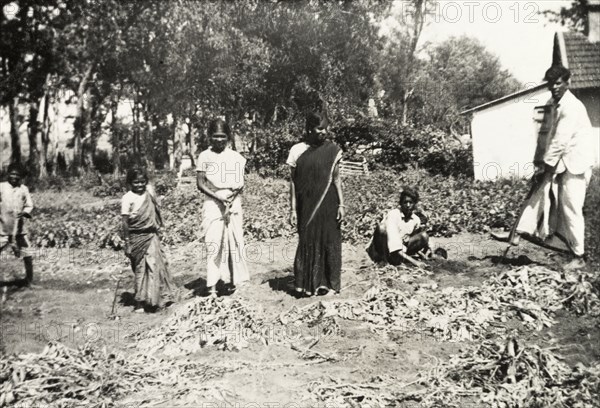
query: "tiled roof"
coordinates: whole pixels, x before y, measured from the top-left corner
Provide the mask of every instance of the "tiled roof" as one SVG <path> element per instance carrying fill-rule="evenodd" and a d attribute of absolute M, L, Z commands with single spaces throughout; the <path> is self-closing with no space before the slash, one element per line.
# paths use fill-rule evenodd
<path fill-rule="evenodd" d="M 600 88 L 600 43 L 591 43 L 583 34 L 572 32 L 565 32 L 563 35 L 568 66 L 572 73 L 571 84 L 571 89 Z"/>

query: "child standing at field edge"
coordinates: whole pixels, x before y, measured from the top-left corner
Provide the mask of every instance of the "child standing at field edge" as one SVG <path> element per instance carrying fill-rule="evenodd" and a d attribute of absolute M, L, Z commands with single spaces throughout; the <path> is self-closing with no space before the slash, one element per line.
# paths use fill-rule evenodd
<path fill-rule="evenodd" d="M 29 287 L 33 281 L 33 261 L 24 221 L 25 218 L 31 218 L 31 212 L 33 209 L 33 203 L 27 186 L 22 184 L 22 179 L 24 171 L 22 167 L 16 163 L 11 163 L 8 168 L 8 174 L 7 181 L 0 183 L 0 253 L 10 245 L 14 253 L 18 257 L 23 256 L 26 274 L 25 283 Z"/>
<path fill-rule="evenodd" d="M 166 258 L 163 252 L 158 233 L 163 223 L 153 187 L 148 184 L 148 179 L 145 169 L 138 167 L 134 167 L 128 171 L 127 180 L 130 190 L 122 198 L 121 209 L 123 232 L 125 243 L 125 253 L 130 259 L 134 275 L 136 312 L 151 311 L 156 311 L 160 305 L 161 291 L 165 291 L 169 298 L 166 303 L 173 301 L 173 288 Z"/>

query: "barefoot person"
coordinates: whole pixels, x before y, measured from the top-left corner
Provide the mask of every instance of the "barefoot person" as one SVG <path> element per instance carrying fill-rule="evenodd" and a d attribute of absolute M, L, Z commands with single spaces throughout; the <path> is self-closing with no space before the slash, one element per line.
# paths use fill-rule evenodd
<path fill-rule="evenodd" d="M 124 241 L 125 239 L 125 254 L 130 258 L 135 277 L 135 311 L 143 311 L 144 307 L 149 311 L 156 310 L 159 306 L 162 290 L 168 295 L 172 295 L 172 283 L 166 259 L 162 250 L 158 233 L 162 225 L 162 221 L 154 190 L 148 183 L 148 178 L 144 169 L 136 167 L 129 170 L 126 178 L 130 189 L 122 198 L 121 210 Z"/>
<path fill-rule="evenodd" d="M 345 214 L 345 210 L 339 171 L 339 163 L 341 159 L 341 149 L 334 143 L 327 139 L 327 127 L 328 123 L 326 110 L 319 114 L 309 113 L 306 122 L 307 142 L 309 146 L 296 160 L 296 165 L 292 169 L 293 194 L 290 199 L 290 212 L 296 212 L 299 241 L 294 264 L 295 286 L 298 293 L 308 296 L 340 293 L 341 285 L 341 235 L 340 224 Z M 291 217 L 292 222 L 296 221 Z"/>
<path fill-rule="evenodd" d="M 370 244 L 367 249 L 368 254 L 374 262 L 387 262 L 393 265 L 398 265 L 404 262 L 417 266 L 423 266 L 422 262 L 417 261 L 413 256 L 420 254 L 427 257 L 430 252 L 428 234 L 421 229 L 421 219 L 414 211 L 415 207 L 419 200 L 419 193 L 414 189 L 405 186 L 400 195 L 400 208 L 390 210 L 381 223 L 377 226 Z"/>
<path fill-rule="evenodd" d="M 217 297 L 216 285 L 220 280 L 229 285 L 229 289 L 232 293 L 237 285 L 249 279 L 249 273 L 243 255 L 244 242 L 243 231 L 243 219 L 241 199 L 241 194 L 244 184 L 244 172 L 246 159 L 235 151 L 226 146 L 230 136 L 230 129 L 227 123 L 219 118 L 209 123 L 208 134 L 211 146 L 200 154 L 197 161 L 197 186 L 206 196 L 203 206 L 201 236 L 206 243 L 207 263 L 207 286 L 212 297 Z"/>
<path fill-rule="evenodd" d="M 525 233 L 550 241 L 553 234 L 565 242 L 572 255 L 572 259 L 564 269 L 578 269 L 585 266 L 584 255 L 584 245 L 585 227 L 583 209 L 587 186 L 590 182 L 596 147 L 591 130 L 591 123 L 585 106 L 569 90 L 570 71 L 562 66 L 552 66 L 544 75 L 553 98 L 547 104 L 549 108 L 550 133 L 547 138 L 541 164 L 537 168 L 535 178 L 537 187 L 535 192 L 531 195 L 515 228 L 517 234 Z M 512 245 L 516 244 L 519 239 L 513 239 Z"/>
<path fill-rule="evenodd" d="M 22 183 L 23 169 L 19 164 L 14 163 L 9 165 L 7 181 L 0 183 L 0 253 L 11 246 L 14 253 L 17 257 L 23 256 L 26 275 L 24 283 L 29 286 L 33 281 L 33 260 L 25 226 L 25 218 L 30 219 L 33 208 L 33 203 L 28 188 Z"/>

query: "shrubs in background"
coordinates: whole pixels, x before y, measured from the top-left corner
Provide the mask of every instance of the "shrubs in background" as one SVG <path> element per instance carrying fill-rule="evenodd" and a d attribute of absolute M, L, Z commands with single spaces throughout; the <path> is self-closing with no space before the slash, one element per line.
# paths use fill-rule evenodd
<path fill-rule="evenodd" d="M 461 232 L 486 233 L 492 228 L 510 228 L 516 216 L 528 189 L 528 182 L 521 180 L 506 180 L 495 182 L 480 182 L 464 177 L 431 176 L 426 170 L 410 170 L 400 173 L 389 171 L 377 171 L 365 176 L 344 177 L 347 211 L 346 221 L 342 226 L 344 240 L 354 244 L 364 244 L 371 235 L 376 224 L 388 210 L 397 206 L 399 189 L 405 184 L 418 186 L 422 197 L 420 207 L 428 217 L 427 229 L 431 235 L 449 237 Z M 31 220 L 30 231 L 33 241 L 41 245 L 82 245 L 107 246 L 119 249 L 116 238 L 120 227 L 117 201 L 103 206 L 94 206 L 73 210 L 45 209 L 42 203 L 37 203 L 36 216 Z M 288 185 L 286 180 L 262 177 L 256 174 L 248 174 L 244 194 L 244 231 L 249 242 L 293 235 L 295 231 L 287 223 L 289 207 L 288 198 Z M 165 196 L 161 205 L 165 225 L 162 232 L 163 241 L 170 245 L 189 242 L 196 239 L 201 221 L 202 195 L 196 191 L 195 186 L 174 189 L 174 175 L 168 173 L 155 178 L 158 193 Z M 600 245 L 600 208 L 596 205 L 600 199 L 600 171 L 596 171 L 589 188 L 585 206 L 586 226 L 586 248 L 591 261 L 597 264 Z M 54 244 L 50 237 L 60 237 L 61 243 Z M 120 193 L 111 197 L 115 199 L 120 198 Z"/>
<path fill-rule="evenodd" d="M 473 176 L 473 167 L 472 150 L 461 145 L 444 132 L 431 126 L 417 127 L 410 125 L 405 126 L 391 120 L 362 118 L 355 121 L 340 124 L 331 128 L 333 139 L 343 148 L 345 160 L 358 161 L 366 159 L 370 168 L 403 171 L 409 169 L 425 169 L 431 174 L 438 174 L 446 176 Z M 285 164 L 290 148 L 296 143 L 301 141 L 304 130 L 301 125 L 301 119 L 293 122 L 280 122 L 265 128 L 253 128 L 252 132 L 257 144 L 255 151 L 247 155 L 248 160 L 247 169 L 264 177 L 288 177 L 288 170 Z"/>
<path fill-rule="evenodd" d="M 303 129 L 296 123 L 291 123 L 279 123 L 266 128 L 254 128 L 253 132 L 257 145 L 255 151 L 247 155 L 248 161 L 246 167 L 249 172 L 254 172 L 264 177 L 283 177 L 287 178 L 289 175 L 289 170 L 285 164 L 290 148 L 295 144 L 301 141 Z"/>
<path fill-rule="evenodd" d="M 380 120 L 363 119 L 336 127 L 332 129 L 336 141 L 344 150 L 347 160 L 360 160 L 364 157 L 372 168 L 378 168 L 399 171 L 403 171 L 410 168 L 427 170 L 432 175 L 438 174 L 446 176 L 473 176 L 473 162 L 471 149 L 462 146 L 443 131 L 430 126 L 421 127 L 417 128 L 411 125 L 402 125 L 392 120 Z"/>

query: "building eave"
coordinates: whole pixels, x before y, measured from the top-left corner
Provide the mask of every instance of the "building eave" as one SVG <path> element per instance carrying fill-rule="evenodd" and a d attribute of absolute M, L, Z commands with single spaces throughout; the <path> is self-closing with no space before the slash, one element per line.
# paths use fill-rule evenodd
<path fill-rule="evenodd" d="M 547 87 L 547 82 L 542 82 L 542 83 L 534 87 L 522 90 L 514 93 L 486 103 L 478 106 L 461 112 L 460 115 L 464 115 L 472 113 L 483 110 L 510 100 L 519 97 L 538 91 Z"/>

